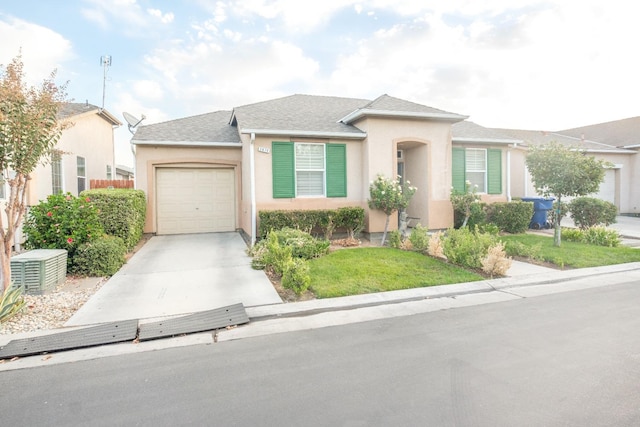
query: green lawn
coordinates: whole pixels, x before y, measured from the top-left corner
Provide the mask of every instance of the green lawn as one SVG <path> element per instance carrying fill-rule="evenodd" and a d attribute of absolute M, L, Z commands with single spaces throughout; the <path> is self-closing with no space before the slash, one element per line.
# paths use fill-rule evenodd
<path fill-rule="evenodd" d="M 369 247 L 337 250 L 323 257 L 311 260 L 310 264 L 312 281 L 310 287 L 317 298 L 327 298 L 413 288 L 475 281 L 482 280 L 482 276 L 418 253 L 383 247 Z"/>
<path fill-rule="evenodd" d="M 553 246 L 553 237 L 529 234 L 518 234 L 501 236 L 500 239 L 506 243 L 509 249 L 508 242 L 519 242 L 529 248 L 539 245 L 540 249 L 539 253 L 542 260 L 555 264 L 559 267 L 582 268 L 617 264 L 640 261 L 640 249 L 635 249 L 623 246 L 615 247 L 609 247 L 597 246 L 565 241 L 561 241 L 561 247 L 557 247 Z"/>
<path fill-rule="evenodd" d="M 427 256 L 413 252 L 384 247 L 368 247 L 337 250 L 325 256 L 310 261 L 311 284 L 310 288 L 317 298 L 327 298 L 439 285 L 459 283 L 483 280 L 483 276 Z M 537 258 L 555 264 L 561 268 L 582 268 L 633 262 L 640 262 L 640 250 L 622 246 L 614 248 L 589 245 L 564 241 L 559 249 L 553 245 L 553 237 L 529 234 L 501 235 L 500 239 L 507 243 L 520 242 L 527 251 L 536 247 Z"/>

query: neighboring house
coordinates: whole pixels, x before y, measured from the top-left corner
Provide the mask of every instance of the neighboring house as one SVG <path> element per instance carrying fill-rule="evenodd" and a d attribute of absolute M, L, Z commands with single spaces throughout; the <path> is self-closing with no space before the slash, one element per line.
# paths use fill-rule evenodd
<path fill-rule="evenodd" d="M 366 233 L 374 235 L 383 231 L 385 217 L 381 212 L 368 210 L 369 184 L 380 174 L 390 178 L 399 174 L 419 189 L 407 209 L 409 215 L 433 230 L 452 226 L 453 215 L 449 199 L 452 183 L 452 126 L 467 117 L 384 95 L 374 100 L 304 95 L 293 95 L 286 97 L 207 114 L 139 127 L 132 140 L 136 151 L 136 187 L 147 191 L 148 213 L 145 231 L 163 234 L 242 230 L 249 236 L 256 235 L 257 211 L 280 209 L 327 209 L 345 206 L 360 206 L 366 209 Z M 508 145 L 516 143 L 508 138 L 494 138 L 489 135 L 470 135 L 453 141 L 456 148 L 468 150 L 468 159 L 487 156 L 488 168 L 484 171 L 467 168 L 468 178 L 486 183 L 487 198 L 506 201 Z"/>
<path fill-rule="evenodd" d="M 493 129 L 497 132 L 522 141 L 518 150 L 513 150 L 511 181 L 513 185 L 512 195 L 516 197 L 533 196 L 537 195 L 525 165 L 526 152 L 529 146 L 548 144 L 553 141 L 568 147 L 576 147 L 583 150 L 598 159 L 609 162 L 610 166 L 605 172 L 605 177 L 598 193 L 590 195 L 615 204 L 620 213 L 637 213 L 640 199 L 637 188 L 633 183 L 637 182 L 639 170 L 637 151 L 632 149 L 621 148 L 590 139 L 568 135 L 566 131 L 554 132 L 508 129 Z"/>
<path fill-rule="evenodd" d="M 121 165 L 116 165 L 116 175 L 115 179 L 120 180 L 133 180 L 134 178 L 134 172 L 132 168 L 127 166 Z"/>
<path fill-rule="evenodd" d="M 82 191 L 89 188 L 90 179 L 115 179 L 114 144 L 114 128 L 123 124 L 112 115 L 108 111 L 87 103 L 65 103 L 59 113 L 59 119 L 71 121 L 72 126 L 64 129 L 56 146 L 58 153 L 47 164 L 38 166 L 31 175 L 28 190 L 28 205 L 32 206 L 44 199 L 49 195 L 61 192 L 69 192 L 76 196 Z"/>

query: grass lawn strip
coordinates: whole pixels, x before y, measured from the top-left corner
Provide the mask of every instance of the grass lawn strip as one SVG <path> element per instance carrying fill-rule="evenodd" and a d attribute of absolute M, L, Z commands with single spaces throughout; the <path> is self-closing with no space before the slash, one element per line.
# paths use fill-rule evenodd
<path fill-rule="evenodd" d="M 552 237 L 530 234 L 519 234 L 515 235 L 504 235 L 499 238 L 505 242 L 516 241 L 530 247 L 539 245 L 541 249 L 539 253 L 543 260 L 554 264 L 561 268 L 567 267 L 574 268 L 584 268 L 635 262 L 640 262 L 640 250 L 624 246 L 614 247 L 609 247 L 590 245 L 574 242 L 562 241 L 560 247 L 554 247 Z"/>
<path fill-rule="evenodd" d="M 315 294 L 317 298 L 327 298 L 430 286 L 459 283 L 483 280 L 483 276 L 418 253 L 383 247 L 370 247 L 339 250 L 311 261 L 311 289 Z"/>

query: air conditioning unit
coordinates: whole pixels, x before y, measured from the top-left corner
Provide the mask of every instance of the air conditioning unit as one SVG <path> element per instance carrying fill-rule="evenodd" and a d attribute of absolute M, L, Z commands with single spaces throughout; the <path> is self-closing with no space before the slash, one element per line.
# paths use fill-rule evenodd
<path fill-rule="evenodd" d="M 54 290 L 57 285 L 62 283 L 66 280 L 67 264 L 67 251 L 62 249 L 37 249 L 11 257 L 11 271 L 13 286 L 24 286 L 25 293 L 29 294 L 38 295 Z"/>

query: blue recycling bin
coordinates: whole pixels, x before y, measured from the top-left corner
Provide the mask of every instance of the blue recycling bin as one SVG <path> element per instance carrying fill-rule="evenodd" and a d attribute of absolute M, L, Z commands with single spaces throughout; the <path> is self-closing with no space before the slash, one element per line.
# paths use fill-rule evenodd
<path fill-rule="evenodd" d="M 547 218 L 547 214 L 553 207 L 553 202 L 556 198 L 530 197 L 523 197 L 521 200 L 525 202 L 533 202 L 534 206 L 534 212 L 531 220 L 529 226 L 532 229 L 536 229 L 551 228 L 551 224 L 549 222 Z"/>

